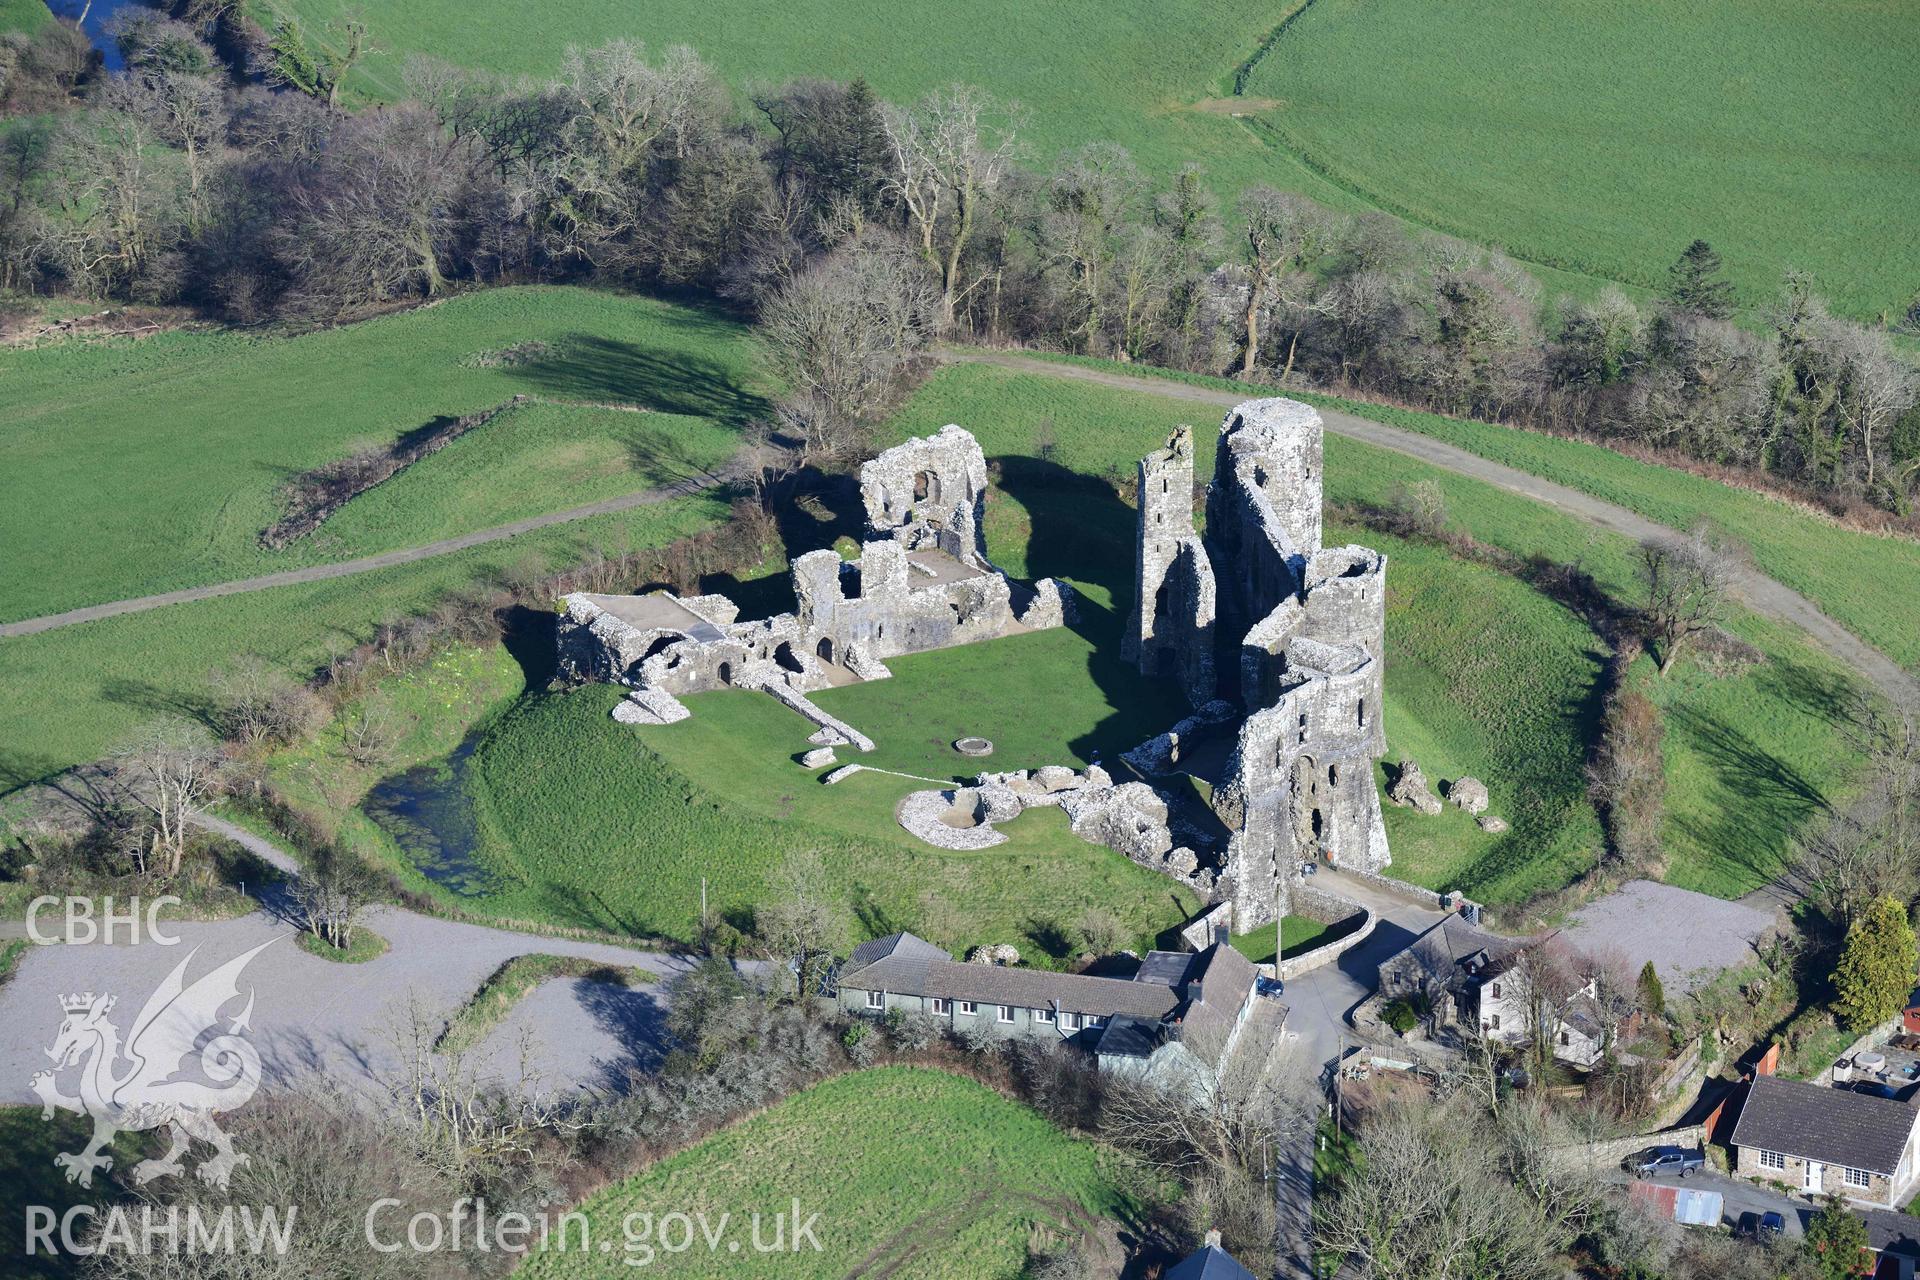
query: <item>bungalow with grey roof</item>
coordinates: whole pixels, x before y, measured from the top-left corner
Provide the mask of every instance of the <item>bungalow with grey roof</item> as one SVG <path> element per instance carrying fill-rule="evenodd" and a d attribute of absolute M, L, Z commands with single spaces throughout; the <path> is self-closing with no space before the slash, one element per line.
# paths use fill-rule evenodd
<path fill-rule="evenodd" d="M 1753 1079 L 1732 1133 L 1736 1175 L 1756 1181 L 1781 1182 L 1814 1196 L 1836 1193 L 1854 1202 L 1896 1209 L 1912 1194 L 1920 1164 L 1916 1160 L 1916 1123 L 1920 1113 L 1907 1103 L 1764 1074 Z"/>
<path fill-rule="evenodd" d="M 1250 961 L 1222 940 L 1195 954 L 1151 951 L 1131 980 L 955 961 L 946 951 L 912 934 L 901 932 L 857 946 L 838 975 L 836 1001 L 850 1013 L 881 1017 L 893 1010 L 930 1016 L 958 1030 L 972 1027 L 993 1035 L 1069 1042 L 1094 1054 L 1103 1070 L 1166 1081 L 1188 1076 L 1212 1080 L 1232 1054 L 1255 1004 L 1257 971 Z"/>

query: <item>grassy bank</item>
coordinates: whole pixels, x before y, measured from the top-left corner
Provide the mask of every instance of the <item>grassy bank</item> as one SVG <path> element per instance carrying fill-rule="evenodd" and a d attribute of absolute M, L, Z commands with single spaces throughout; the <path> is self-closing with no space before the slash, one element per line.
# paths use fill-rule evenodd
<path fill-rule="evenodd" d="M 1522 784 L 1546 831 L 1594 832 L 1572 757 L 1538 751 L 1543 740 L 1570 746 L 1589 732 L 1595 652 L 1582 649 L 1565 613 L 1492 571 L 1459 564 L 1450 580 L 1432 577 L 1437 554 L 1366 530 L 1346 533 L 1389 550 L 1388 735 L 1391 749 L 1419 758 L 1431 778 L 1471 771 L 1493 787 L 1495 812 L 1521 801 L 1500 789 L 1534 769 L 1558 770 L 1558 788 Z M 1833 724 L 1850 677 L 1795 631 L 1738 611 L 1729 629 L 1767 654 L 1767 663 L 1718 678 L 1690 666 L 1660 684 L 1667 722 L 1669 879 L 1687 886 L 1734 897 L 1778 874 L 1797 832 L 1849 786 L 1851 766 Z M 940 371 L 902 411 L 892 430 L 915 435 L 952 420 L 970 426 L 998 467 L 997 489 L 988 509 L 989 542 L 997 558 L 1018 574 L 1073 574 L 1078 567 L 1124 595 L 1131 570 L 1132 513 L 1105 484 L 1073 483 L 1070 475 L 1127 477 L 1138 457 L 1162 443 L 1172 422 L 1196 424 L 1196 471 L 1210 475 L 1218 413 L 1207 406 L 979 366 L 959 366 Z M 1455 527 L 1494 547 L 1582 567 L 1619 599 L 1636 599 L 1633 545 L 1538 504 L 1399 454 L 1329 435 L 1324 493 L 1330 503 L 1383 505 L 1399 486 L 1427 479 L 1441 487 Z M 1585 837 L 1540 847 L 1488 837 L 1455 810 L 1434 819 L 1388 809 L 1397 872 L 1435 888 L 1462 888 L 1497 903 L 1514 901 L 1589 865 L 1592 845 Z M 1518 719 L 1500 705 L 1510 697 L 1525 711 Z"/>
<path fill-rule="evenodd" d="M 841 1076 L 803 1091 L 590 1198 L 579 1207 L 591 1226 L 589 1240 L 615 1242 L 612 1256 L 554 1249 L 532 1256 L 522 1270 L 534 1279 L 625 1274 L 644 1255 L 659 1274 L 720 1279 L 778 1272 L 804 1280 L 859 1274 L 898 1274 L 950 1280 L 997 1280 L 1022 1273 L 1028 1241 L 1037 1227 L 1070 1238 L 1097 1218 L 1123 1216 L 1134 1207 L 1106 1157 L 1090 1144 L 1067 1137 L 1035 1112 L 971 1081 L 924 1068 L 888 1067 Z M 734 1229 L 744 1240 L 752 1213 L 762 1213 L 762 1241 L 771 1242 L 775 1214 L 790 1214 L 797 1198 L 803 1222 L 816 1212 L 819 1249 L 762 1255 L 749 1248 L 637 1253 L 622 1226 L 700 1207 L 716 1225 L 722 1212 L 732 1212 Z"/>
<path fill-rule="evenodd" d="M 1821 513 L 1764 493 L 1737 488 L 1710 478 L 1638 460 L 1602 446 L 1531 431 L 1289 389 L 1285 394 L 1325 409 L 1344 412 L 1436 438 L 1490 460 L 1600 498 L 1680 530 L 1705 520 L 1747 548 L 1759 570 L 1815 601 L 1825 613 L 1909 669 L 1920 673 L 1920 541 L 1847 529 Z M 1276 394 L 1273 388 L 1131 365 L 1035 353 L 1039 358 L 1261 396 Z M 1188 416 L 1204 416 L 1204 406 L 1187 405 Z"/>
<path fill-rule="evenodd" d="M 576 957 L 530 954 L 509 959 L 483 982 L 472 997 L 452 1016 L 434 1047 L 441 1053 L 463 1051 L 475 1047 L 542 983 L 558 979 L 573 979 L 629 986 L 659 981 L 658 976 L 641 967 L 621 968 Z"/>
<path fill-rule="evenodd" d="M 359 324 L 286 339 L 177 331 L 138 342 L 73 343 L 1 354 L 0 453 L 7 458 L 6 502 L 0 504 L 0 621 L 31 617 L 105 601 L 338 560 L 428 541 L 670 480 L 724 458 L 742 421 L 764 407 L 749 345 L 741 327 L 704 312 L 579 288 L 496 289 Z M 282 513 L 281 485 L 306 470 L 515 396 L 640 405 L 651 412 L 619 415 L 547 404 L 505 414 L 352 502 L 313 534 L 276 553 L 261 548 L 257 537 Z"/>
<path fill-rule="evenodd" d="M 699 496 L 592 519 L 414 564 L 333 580 L 180 605 L 0 641 L 0 792 L 105 754 L 147 718 L 160 712 L 211 717 L 210 673 L 242 653 L 260 655 L 295 678 L 304 679 L 331 657 L 371 638 L 380 624 L 423 613 L 448 596 L 513 575 L 566 567 L 598 550 L 658 546 L 724 520 L 728 507 L 715 496 Z"/>

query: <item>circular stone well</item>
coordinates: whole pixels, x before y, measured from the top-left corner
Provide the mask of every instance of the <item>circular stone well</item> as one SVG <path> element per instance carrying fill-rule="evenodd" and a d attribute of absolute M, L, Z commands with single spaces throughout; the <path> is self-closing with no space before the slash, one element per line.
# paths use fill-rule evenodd
<path fill-rule="evenodd" d="M 991 741 L 978 736 L 965 736 L 955 740 L 952 745 L 960 754 L 972 757 L 983 757 L 991 754 L 994 748 Z"/>

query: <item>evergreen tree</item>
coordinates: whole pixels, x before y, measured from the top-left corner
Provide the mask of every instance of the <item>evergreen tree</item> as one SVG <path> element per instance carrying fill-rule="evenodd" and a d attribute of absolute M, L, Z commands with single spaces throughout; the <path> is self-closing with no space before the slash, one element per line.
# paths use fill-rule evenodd
<path fill-rule="evenodd" d="M 1884 895 L 1875 899 L 1851 926 L 1835 975 L 1837 1012 L 1847 1027 L 1860 1032 L 1899 1013 L 1915 985 L 1916 941 L 1904 908 L 1898 900 Z"/>
<path fill-rule="evenodd" d="M 1864 1222 L 1848 1210 L 1842 1197 L 1835 1193 L 1828 1196 L 1823 1207 L 1808 1224 L 1803 1245 L 1820 1273 L 1834 1280 L 1846 1280 L 1866 1274 L 1868 1235 Z"/>
<path fill-rule="evenodd" d="M 1733 312 L 1733 294 L 1731 285 L 1721 277 L 1722 259 L 1707 241 L 1695 239 L 1670 269 L 1667 298 L 1680 310 L 1715 319 L 1726 319 Z"/>
<path fill-rule="evenodd" d="M 1647 961 L 1643 967 L 1638 980 L 1638 996 L 1641 1007 L 1648 1015 L 1657 1018 L 1664 1018 L 1666 1014 L 1666 1006 L 1663 986 L 1651 961 Z"/>

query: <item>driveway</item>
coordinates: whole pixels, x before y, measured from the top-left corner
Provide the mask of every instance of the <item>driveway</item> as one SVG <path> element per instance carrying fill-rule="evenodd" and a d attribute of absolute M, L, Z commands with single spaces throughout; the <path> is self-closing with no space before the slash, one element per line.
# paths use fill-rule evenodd
<path fill-rule="evenodd" d="M 1684 1179 L 1664 1178 L 1649 1180 L 1662 1185 L 1676 1185 L 1692 1191 L 1720 1192 L 1723 1197 L 1722 1226 L 1735 1228 L 1744 1214 L 1780 1213 L 1785 1221 L 1787 1237 L 1801 1237 L 1816 1208 L 1803 1200 L 1781 1194 L 1761 1185 L 1710 1171 L 1701 1171 Z M 1602 1172 L 1603 1181 L 1626 1189 L 1638 1180 L 1623 1170 L 1615 1168 Z"/>
<path fill-rule="evenodd" d="M 1353 1010 L 1374 992 L 1379 964 L 1444 918 L 1444 913 L 1380 885 L 1323 867 L 1314 877 L 1314 886 L 1374 910 L 1379 920 L 1368 938 L 1328 965 L 1286 982 L 1282 998 L 1289 1008 L 1284 1052 L 1292 1056 L 1293 1070 L 1321 1082 L 1343 1049 L 1367 1042 L 1350 1023 Z M 1313 1194 L 1312 1167 L 1318 1113 L 1296 1119 L 1291 1139 L 1276 1154 L 1276 1189 L 1278 1216 L 1277 1268 L 1279 1276 L 1310 1280 L 1313 1275 L 1309 1243 Z"/>
<path fill-rule="evenodd" d="M 535 989 L 468 1059 L 489 1079 L 547 1089 L 619 1087 L 628 1069 L 652 1063 L 663 1041 L 664 982 L 689 962 L 649 951 L 519 934 L 381 907 L 368 911 L 363 922 L 391 944 L 385 955 L 351 965 L 316 957 L 298 948 L 296 927 L 264 911 L 235 920 L 171 925 L 178 946 L 145 939 L 136 943 L 37 946 L 24 954 L 18 971 L 0 992 L 0 1024 L 8 1029 L 0 1050 L 0 1102 L 33 1102 L 29 1079 L 49 1066 L 46 1054 L 63 1019 L 61 996 L 85 992 L 110 993 L 118 999 L 111 1020 L 125 1035 L 147 997 L 173 967 L 188 959 L 187 983 L 261 944 L 268 944 L 240 975 L 240 990 L 254 992 L 248 1039 L 261 1054 L 264 1082 L 273 1086 L 320 1074 L 350 1089 L 378 1094 L 404 1080 L 406 1028 L 416 1010 L 430 1040 L 490 974 L 512 957 L 533 953 L 580 957 L 612 965 L 645 967 L 661 980 L 629 988 L 576 979 L 551 980 Z"/>
<path fill-rule="evenodd" d="M 312 956 L 297 946 L 297 927 L 269 909 L 235 920 L 167 925 L 177 946 L 152 941 L 32 946 L 0 994 L 0 1025 L 8 1029 L 0 1050 L 0 1102 L 31 1102 L 30 1077 L 49 1065 L 45 1054 L 62 1020 L 61 996 L 86 992 L 110 993 L 118 999 L 112 1021 L 126 1034 L 147 996 L 181 959 L 189 959 L 186 982 L 265 943 L 241 975 L 241 990 L 255 992 L 248 1039 L 261 1054 L 264 1081 L 273 1086 L 320 1074 L 348 1088 L 378 1094 L 401 1082 L 415 1013 L 431 1039 L 494 971 L 516 955 L 549 954 L 648 970 L 657 980 L 627 988 L 578 978 L 541 983 L 472 1052 L 468 1060 L 487 1079 L 539 1089 L 618 1089 L 630 1068 L 650 1066 L 664 1043 L 665 984 L 691 962 L 649 950 L 535 935 L 446 920 L 385 906 L 368 910 L 362 922 L 389 943 L 388 952 L 366 963 L 348 964 Z M 216 817 L 202 815 L 195 819 L 292 875 L 299 863 L 272 842 Z"/>

